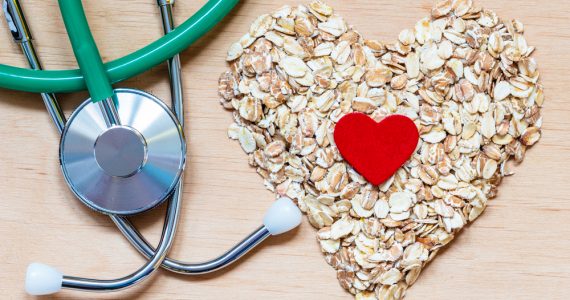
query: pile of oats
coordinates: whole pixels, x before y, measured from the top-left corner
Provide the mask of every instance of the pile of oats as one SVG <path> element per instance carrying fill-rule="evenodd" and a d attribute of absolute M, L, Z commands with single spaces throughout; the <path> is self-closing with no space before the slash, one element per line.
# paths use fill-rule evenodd
<path fill-rule="evenodd" d="M 403 30 L 395 43 L 386 43 L 365 39 L 324 3 L 318 1 L 296 7 L 285 6 L 254 21 L 248 33 L 230 47 L 227 58 L 232 70 L 222 74 L 218 85 L 222 105 L 233 112 L 235 122 L 229 128 L 229 137 L 237 140 L 249 157 L 249 162 L 263 178 L 267 188 L 279 195 L 286 195 L 295 200 L 318 232 L 318 240 L 327 261 L 336 271 L 341 286 L 360 299 L 402 299 L 407 288 L 415 282 L 422 269 L 466 224 L 475 220 L 484 210 L 489 199 L 495 197 L 502 178 L 510 174 L 507 168 L 507 161 L 522 162 L 526 148 L 538 142 L 542 120 L 540 111 L 544 98 L 535 60 L 530 56 L 535 47 L 528 46 L 523 36 L 524 26 L 518 21 L 504 22 L 492 11 L 473 6 L 471 0 L 446 0 L 436 4 L 429 17 L 419 21 L 413 29 Z M 378 121 L 389 114 L 403 114 L 415 121 L 421 136 L 416 152 L 388 181 L 378 186 L 371 185 L 345 162 L 334 145 L 333 129 L 340 118 L 354 111 L 365 113 Z"/>

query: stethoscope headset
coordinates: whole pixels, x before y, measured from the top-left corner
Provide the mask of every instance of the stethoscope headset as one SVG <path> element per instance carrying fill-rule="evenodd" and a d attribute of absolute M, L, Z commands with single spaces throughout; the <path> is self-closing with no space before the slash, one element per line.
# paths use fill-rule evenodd
<path fill-rule="evenodd" d="M 60 146 L 60 164 L 67 184 L 80 201 L 92 209 L 108 215 L 127 239 L 148 261 L 132 274 L 116 279 L 105 280 L 68 276 L 49 266 L 37 263 L 29 264 L 25 286 L 30 295 L 44 295 L 54 293 L 63 288 L 90 291 L 113 291 L 130 287 L 144 280 L 160 267 L 173 272 L 193 275 L 215 271 L 231 264 L 268 237 L 285 232 L 297 226 L 301 219 L 300 211 L 289 198 L 280 198 L 270 207 L 263 220 L 263 225 L 221 256 L 203 263 L 187 263 L 168 258 L 167 254 L 174 238 L 181 205 L 186 151 L 186 143 L 183 131 L 184 119 L 180 61 L 178 54 L 217 24 L 237 4 L 238 0 L 210 0 L 195 14 L 174 30 L 172 15 L 172 1 L 158 0 L 165 34 L 162 38 L 135 52 L 104 65 L 91 33 L 80 0 L 59 0 L 60 9 L 80 70 L 43 71 L 32 43 L 31 35 L 18 0 L 4 0 L 3 6 L 11 33 L 24 52 L 32 70 L 14 67 L 0 64 L 0 88 L 40 93 L 50 115 L 61 135 Z M 171 93 L 173 101 L 172 110 L 156 97 L 143 91 L 125 88 L 113 89 L 112 84 L 132 77 L 168 60 Z M 125 217 L 150 210 L 168 200 L 168 204 L 161 240 L 155 249 Z M 53 93 L 78 91 L 87 88 L 91 96 L 75 110 L 67 121 Z"/>

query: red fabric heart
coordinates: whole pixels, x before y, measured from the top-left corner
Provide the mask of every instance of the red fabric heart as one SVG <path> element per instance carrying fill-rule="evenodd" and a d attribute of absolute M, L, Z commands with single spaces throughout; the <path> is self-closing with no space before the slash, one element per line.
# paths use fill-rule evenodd
<path fill-rule="evenodd" d="M 377 185 L 385 181 L 403 165 L 413 153 L 418 143 L 419 134 L 416 126 L 410 118 L 400 115 L 392 115 L 385 118 L 378 123 L 363 113 L 350 113 L 341 118 L 334 129 L 334 140 L 342 156 L 354 169 L 371 183 Z"/>

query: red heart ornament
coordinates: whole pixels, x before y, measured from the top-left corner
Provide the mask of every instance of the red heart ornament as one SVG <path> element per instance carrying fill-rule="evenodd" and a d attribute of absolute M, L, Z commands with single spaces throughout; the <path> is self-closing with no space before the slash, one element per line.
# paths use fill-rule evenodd
<path fill-rule="evenodd" d="M 360 174 L 373 184 L 377 185 L 385 181 L 397 171 L 408 159 L 412 154 L 417 146 L 419 135 L 417 128 L 413 121 L 404 115 L 392 115 L 385 118 L 378 123 L 363 113 L 350 113 L 341 118 L 334 129 L 334 138 L 336 145 L 344 159 Z"/>

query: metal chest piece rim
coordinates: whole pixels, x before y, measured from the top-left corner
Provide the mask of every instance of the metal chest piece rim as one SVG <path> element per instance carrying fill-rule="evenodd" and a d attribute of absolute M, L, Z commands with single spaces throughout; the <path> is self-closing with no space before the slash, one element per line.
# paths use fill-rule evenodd
<path fill-rule="evenodd" d="M 66 181 L 73 193 L 87 206 L 102 213 L 117 215 L 132 215 L 152 209 L 166 200 L 172 193 L 183 171 L 185 163 L 186 147 L 183 131 L 177 119 L 166 105 L 154 96 L 138 89 L 115 89 L 117 111 L 121 120 L 121 125 L 107 127 L 105 120 L 97 104 L 92 103 L 90 99 L 85 100 L 71 115 L 62 133 L 60 144 L 60 164 Z"/>

